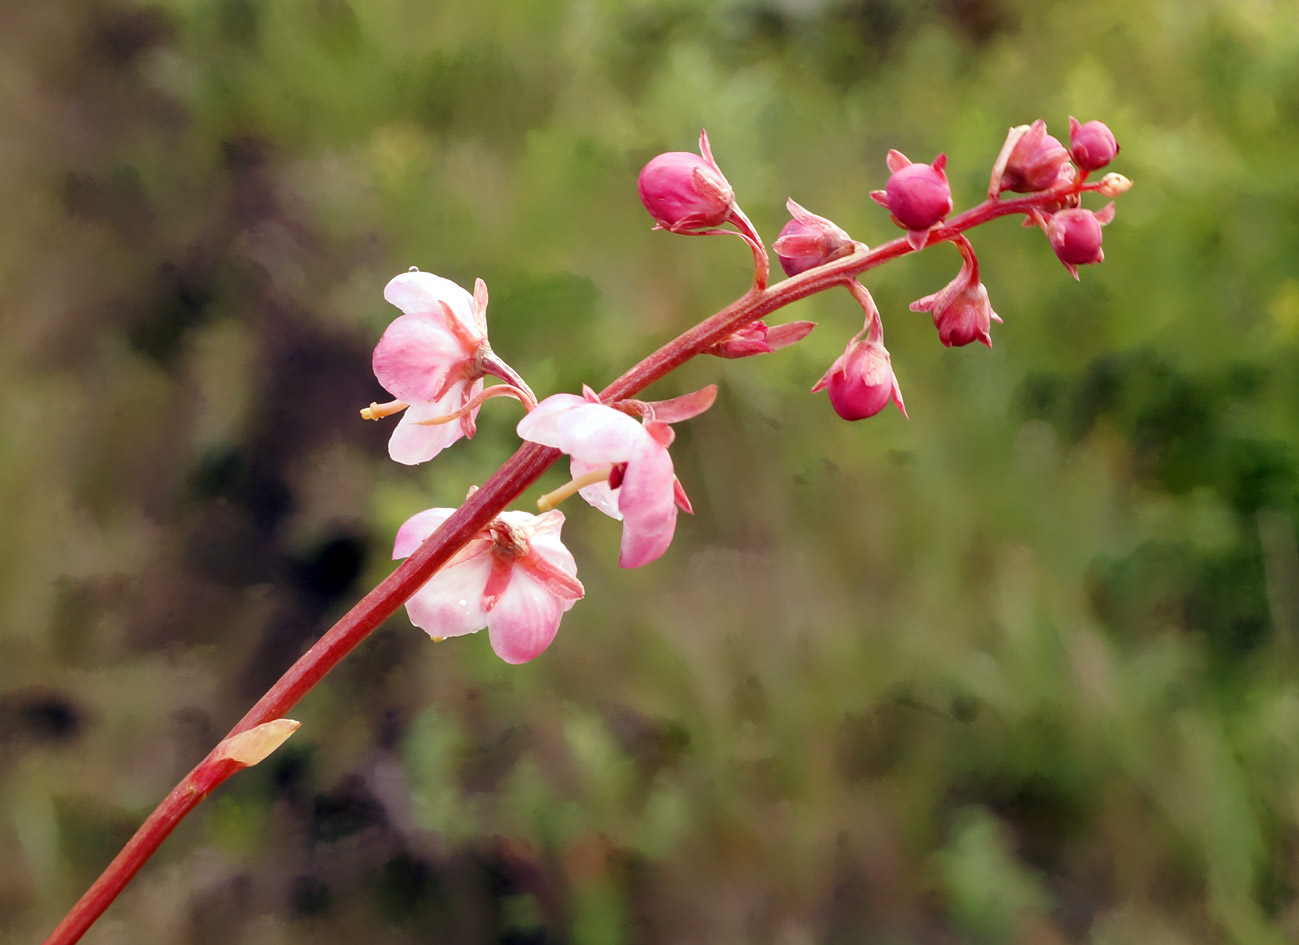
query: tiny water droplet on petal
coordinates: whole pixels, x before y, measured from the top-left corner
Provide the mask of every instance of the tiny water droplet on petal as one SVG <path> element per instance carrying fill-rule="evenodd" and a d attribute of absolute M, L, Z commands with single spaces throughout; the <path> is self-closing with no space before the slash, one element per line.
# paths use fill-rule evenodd
<path fill-rule="evenodd" d="M 412 273 L 420 271 L 418 267 L 416 266 L 413 266 L 409 267 L 408 272 L 412 272 Z"/>

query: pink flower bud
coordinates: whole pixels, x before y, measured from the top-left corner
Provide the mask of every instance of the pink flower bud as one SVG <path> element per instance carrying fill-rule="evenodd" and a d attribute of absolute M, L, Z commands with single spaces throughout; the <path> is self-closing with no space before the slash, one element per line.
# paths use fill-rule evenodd
<path fill-rule="evenodd" d="M 638 189 L 642 202 L 660 228 L 675 232 L 685 232 L 698 229 L 719 226 L 727 221 L 733 208 L 733 191 L 711 155 L 706 134 L 701 131 L 700 144 L 702 156 L 687 152 L 667 152 L 652 158 L 641 171 L 638 180 Z"/>
<path fill-rule="evenodd" d="M 994 193 L 1007 190 L 1019 193 L 1029 193 L 1048 189 L 1073 178 L 1073 169 L 1069 164 L 1070 152 L 1055 138 L 1047 133 L 1045 121 L 1038 119 L 1028 126 L 1018 126 L 1010 130 L 1005 147 L 993 170 Z"/>
<path fill-rule="evenodd" d="M 1112 202 L 1100 211 L 1094 212 L 1079 208 L 1062 210 L 1052 214 L 1047 223 L 1046 230 L 1047 236 L 1056 255 L 1077 280 L 1077 266 L 1103 262 L 1101 227 L 1109 223 L 1114 218 L 1114 203 Z"/>
<path fill-rule="evenodd" d="M 940 222 L 951 212 L 953 205 L 950 189 L 945 173 L 946 155 L 940 153 L 931 165 L 913 163 L 900 152 L 891 149 L 886 162 L 892 173 L 884 191 L 871 192 L 872 199 L 888 208 L 896 221 L 908 230 L 908 239 L 916 250 L 924 246 L 929 230 Z"/>
<path fill-rule="evenodd" d="M 940 291 L 917 300 L 909 306 L 912 311 L 930 311 L 941 342 L 948 347 L 966 345 L 976 340 L 991 348 L 990 326 L 992 321 L 1002 322 L 991 306 L 986 288 L 979 279 L 977 259 L 972 248 L 962 236 L 955 242 L 963 257 L 962 267 L 955 278 Z"/>
<path fill-rule="evenodd" d="M 785 224 L 773 246 L 782 267 L 789 277 L 849 254 L 853 251 L 854 243 L 847 233 L 831 221 L 807 211 L 790 198 L 786 205 L 793 218 Z"/>
<path fill-rule="evenodd" d="M 1096 170 L 1105 166 L 1117 155 L 1119 149 L 1113 134 L 1105 124 L 1097 120 L 1080 123 L 1074 118 L 1070 117 L 1070 128 L 1071 153 L 1078 166 L 1085 171 Z"/>
<path fill-rule="evenodd" d="M 991 348 L 990 326 L 993 319 L 1001 321 L 991 307 L 986 287 L 975 279 L 956 292 L 939 299 L 941 293 L 926 297 L 912 304 L 911 308 L 916 311 L 931 311 L 934 324 L 938 331 L 941 343 L 947 347 L 962 346 L 978 340 Z"/>
<path fill-rule="evenodd" d="M 881 342 L 869 338 L 862 340 L 859 335 L 850 341 L 844 353 L 832 365 L 830 369 L 812 389 L 813 393 L 827 388 L 832 407 L 839 416 L 848 421 L 859 420 L 878 414 L 891 400 L 906 417 L 906 411 L 898 382 L 891 366 L 891 357 Z"/>

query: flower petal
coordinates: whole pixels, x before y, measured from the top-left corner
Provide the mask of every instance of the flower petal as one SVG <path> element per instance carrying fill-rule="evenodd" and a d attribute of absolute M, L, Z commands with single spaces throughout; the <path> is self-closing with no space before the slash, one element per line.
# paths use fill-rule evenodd
<path fill-rule="evenodd" d="M 564 452 L 590 466 L 627 461 L 638 443 L 648 439 L 648 435 L 640 423 L 626 414 L 605 405 L 585 403 L 568 411 L 560 420 L 558 430 L 558 445 Z"/>
<path fill-rule="evenodd" d="M 655 560 L 665 552 L 673 537 L 677 515 L 675 499 L 675 479 L 671 457 L 666 449 L 648 436 L 637 446 L 628 462 L 627 471 L 619 491 L 619 508 L 624 518 L 620 563 L 625 568 L 637 567 Z"/>
<path fill-rule="evenodd" d="M 507 589 L 487 619 L 490 642 L 497 655 L 506 662 L 516 664 L 526 662 L 536 657 L 548 647 L 556 634 L 562 614 L 573 606 L 572 600 L 562 601 L 547 590 L 522 569 L 516 569 Z"/>
<path fill-rule="evenodd" d="M 408 519 L 400 527 L 397 532 L 392 556 L 394 560 L 407 557 L 415 551 L 417 547 L 452 515 L 456 509 L 444 508 L 432 508 L 416 514 Z"/>
<path fill-rule="evenodd" d="M 404 411 L 389 440 L 389 455 L 394 461 L 408 465 L 414 465 L 428 461 L 463 436 L 463 424 L 455 422 L 424 426 L 421 421 L 438 418 L 459 409 L 465 399 L 462 393 L 465 389 L 464 382 L 453 384 L 440 401 L 432 403 L 415 403 Z M 482 380 L 470 384 L 469 397 L 475 396 L 482 390 Z M 476 407 L 469 415 L 476 416 Z"/>
<path fill-rule="evenodd" d="M 616 520 L 621 521 L 623 517 L 618 508 L 617 490 L 611 488 L 607 478 L 579 489 L 580 496 L 593 507 Z M 597 468 L 602 468 L 607 464 L 586 464 L 573 457 L 570 462 L 570 473 L 574 480 Z"/>
<path fill-rule="evenodd" d="M 408 402 L 428 402 L 436 398 L 449 373 L 474 356 L 472 351 L 467 351 L 454 334 L 432 319 L 410 316 L 403 316 L 396 319 L 387 329 L 374 350 L 372 366 L 377 379 L 393 396 Z"/>
<path fill-rule="evenodd" d="M 490 554 L 483 554 L 469 560 L 446 566 L 435 574 L 406 601 L 407 613 L 412 623 L 434 637 L 450 637 L 475 632 L 488 624 L 488 617 L 481 607 L 481 599 L 490 568 Z"/>
<path fill-rule="evenodd" d="M 557 448 L 559 436 L 558 427 L 560 421 L 566 413 L 576 407 L 588 403 L 585 399 L 579 396 L 570 394 L 557 394 L 545 398 L 518 423 L 517 432 L 522 439 Z"/>
<path fill-rule="evenodd" d="M 453 281 L 422 271 L 401 273 L 388 282 L 384 290 L 385 299 L 400 309 L 406 315 L 445 321 L 445 311 L 440 303 L 445 303 L 463 327 L 477 337 L 480 333 L 475 316 L 475 300 L 471 294 Z"/>

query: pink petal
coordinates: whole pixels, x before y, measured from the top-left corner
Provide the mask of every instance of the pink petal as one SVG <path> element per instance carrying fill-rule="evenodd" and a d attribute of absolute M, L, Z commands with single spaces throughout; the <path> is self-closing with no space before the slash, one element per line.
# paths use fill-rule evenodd
<path fill-rule="evenodd" d="M 409 557 L 423 541 L 445 522 L 455 510 L 448 508 L 434 508 L 418 513 L 406 520 L 399 528 L 396 535 L 392 556 L 394 560 Z"/>
<path fill-rule="evenodd" d="M 372 360 L 373 370 L 381 385 L 395 397 L 408 402 L 427 402 L 435 399 L 448 373 L 473 356 L 452 333 L 434 320 L 404 315 L 395 320 L 387 329 L 375 349 Z"/>
<path fill-rule="evenodd" d="M 400 274 L 389 281 L 384 290 L 385 299 L 403 311 L 406 315 L 443 321 L 446 314 L 440 303 L 446 303 L 463 328 L 476 335 L 481 335 L 476 322 L 474 297 L 462 287 L 448 279 L 425 272 L 418 271 Z"/>
<path fill-rule="evenodd" d="M 435 637 L 450 637 L 474 632 L 488 625 L 488 616 L 481 608 L 481 597 L 488 578 L 491 554 L 483 554 L 470 560 L 447 566 L 432 576 L 405 604 L 411 623 Z"/>
<path fill-rule="evenodd" d="M 901 152 L 894 149 L 890 149 L 886 158 L 886 164 L 891 173 L 895 173 L 903 168 L 909 166 L 913 163 Z"/>
<path fill-rule="evenodd" d="M 571 410 L 560 419 L 557 446 L 571 456 L 591 466 L 627 461 L 636 446 L 648 437 L 640 423 L 626 414 L 605 405 L 586 403 Z"/>
<path fill-rule="evenodd" d="M 770 327 L 767 334 L 767 342 L 773 350 L 777 350 L 800 341 L 816 327 L 816 323 L 809 321 L 798 321 Z"/>
<path fill-rule="evenodd" d="M 672 461 L 667 450 L 648 437 L 637 446 L 628 462 L 627 472 L 619 492 L 619 506 L 624 518 L 620 565 L 626 568 L 636 567 L 657 559 L 666 551 L 674 534 L 677 512 Z"/>
<path fill-rule="evenodd" d="M 428 461 L 464 435 L 462 423 L 452 422 L 434 425 L 423 425 L 419 422 L 447 415 L 460 407 L 464 401 L 462 394 L 466 386 L 462 382 L 454 384 L 442 399 L 434 403 L 415 403 L 403 412 L 389 440 L 389 455 L 394 461 L 408 465 L 414 465 Z M 470 385 L 470 398 L 482 390 L 482 380 Z"/>
<path fill-rule="evenodd" d="M 517 432 L 522 439 L 552 447 L 559 448 L 559 422 L 568 411 L 588 403 L 583 397 L 570 394 L 556 394 L 544 399 L 518 423 Z"/>
<path fill-rule="evenodd" d="M 517 567 L 508 588 L 488 617 L 489 638 L 494 651 L 506 662 L 516 664 L 526 662 L 536 657 L 548 647 L 556 634 L 561 616 L 573 605 L 573 600 L 561 601 L 525 572 Z"/>
<path fill-rule="evenodd" d="M 535 535 L 530 541 L 531 554 L 520 559 L 520 566 L 526 573 L 559 599 L 574 601 L 584 596 L 584 589 L 576 577 L 576 563 L 572 555 L 560 540 L 557 532 L 543 535 Z"/>
<path fill-rule="evenodd" d="M 653 408 L 652 418 L 669 424 L 690 419 L 703 413 L 714 403 L 717 395 L 717 385 L 711 384 L 699 390 L 667 400 L 649 402 L 649 406 Z"/>

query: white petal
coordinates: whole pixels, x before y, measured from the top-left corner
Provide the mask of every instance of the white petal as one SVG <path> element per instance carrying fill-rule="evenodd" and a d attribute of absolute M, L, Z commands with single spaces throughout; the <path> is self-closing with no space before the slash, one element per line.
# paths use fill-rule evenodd
<path fill-rule="evenodd" d="M 476 326 L 474 298 L 467 290 L 452 281 L 431 273 L 416 271 L 401 274 L 390 280 L 384 290 L 384 298 L 408 315 L 441 320 L 445 319 L 445 312 L 440 303 L 445 302 L 457 319 L 473 336 L 480 333 Z"/>
<path fill-rule="evenodd" d="M 606 479 L 584 487 L 578 491 L 583 499 L 595 508 L 614 519 L 621 521 L 623 516 L 618 507 L 617 490 L 612 489 Z M 592 466 L 573 458 L 570 463 L 570 472 L 573 478 L 577 478 L 592 470 Z"/>
<path fill-rule="evenodd" d="M 404 411 L 390 438 L 389 454 L 394 461 L 412 466 L 428 461 L 463 436 L 463 428 L 458 420 L 436 425 L 423 425 L 419 422 L 447 415 L 462 406 L 464 383 L 455 383 L 440 401 L 433 403 L 413 404 Z M 475 381 L 470 392 L 472 397 L 482 389 L 482 381 Z"/>
<path fill-rule="evenodd" d="M 470 560 L 447 566 L 432 576 L 406 603 L 407 612 L 412 623 L 434 637 L 451 637 L 477 631 L 487 625 L 488 619 L 481 606 L 481 597 L 486 584 L 490 563 L 490 555 L 485 554 Z"/>
<path fill-rule="evenodd" d="M 619 411 L 604 405 L 587 403 L 571 410 L 560 419 L 558 431 L 559 448 L 589 466 L 627 461 L 636 444 L 649 437 L 639 422 Z"/>
<path fill-rule="evenodd" d="M 570 410 L 588 403 L 584 398 L 569 394 L 556 394 L 544 399 L 520 421 L 517 427 L 517 433 L 523 439 L 544 445 L 559 448 L 558 426 L 561 419 Z"/>
<path fill-rule="evenodd" d="M 447 508 L 434 508 L 418 513 L 406 520 L 397 531 L 392 558 L 399 559 L 407 557 L 415 551 L 422 542 L 447 520 L 455 510 Z"/>

